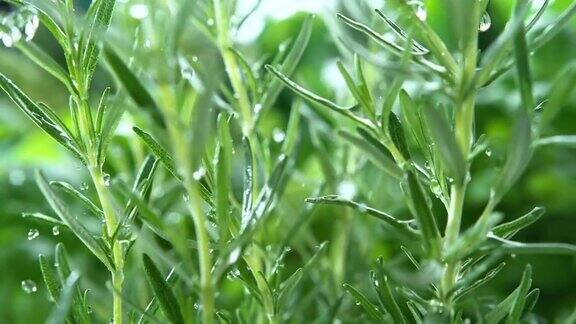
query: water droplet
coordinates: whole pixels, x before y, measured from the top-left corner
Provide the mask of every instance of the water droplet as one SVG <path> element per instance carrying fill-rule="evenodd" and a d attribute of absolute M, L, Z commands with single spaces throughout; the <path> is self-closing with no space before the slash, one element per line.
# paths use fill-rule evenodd
<path fill-rule="evenodd" d="M 485 152 L 486 156 L 491 157 L 492 153 L 493 152 L 489 149 L 486 149 Z"/>
<path fill-rule="evenodd" d="M 26 180 L 26 176 L 25 172 L 20 169 L 15 169 L 10 171 L 9 176 L 9 182 L 14 186 L 18 186 L 22 185 L 25 181 Z"/>
<path fill-rule="evenodd" d="M 277 143 L 279 143 L 283 142 L 286 136 L 286 134 L 281 129 L 277 128 L 276 127 L 273 131 L 273 140 Z"/>
<path fill-rule="evenodd" d="M 34 240 L 36 238 L 40 235 L 39 231 L 36 229 L 30 229 L 27 234 L 27 238 L 30 242 L 30 240 Z"/>
<path fill-rule="evenodd" d="M 438 198 L 442 195 L 442 191 L 441 187 L 436 179 L 432 179 L 434 180 L 431 180 L 430 187 L 433 194 Z"/>
<path fill-rule="evenodd" d="M 39 26 L 39 19 L 37 15 L 33 15 L 27 23 L 25 24 L 24 29 L 24 34 L 26 35 L 25 40 L 28 42 L 32 40 L 35 35 L 37 30 Z"/>
<path fill-rule="evenodd" d="M 255 114 L 258 114 L 262 109 L 263 108 L 261 104 L 257 103 L 259 104 L 257 104 L 254 106 L 254 110 Z"/>
<path fill-rule="evenodd" d="M 357 189 L 354 183 L 350 181 L 346 180 L 340 183 L 337 188 L 338 195 L 345 199 L 353 199 L 357 193 Z"/>
<path fill-rule="evenodd" d="M 215 23 L 214 19 L 211 18 L 207 20 L 207 25 L 209 26 L 213 26 Z"/>
<path fill-rule="evenodd" d="M 146 18 L 149 14 L 149 10 L 147 5 L 143 4 L 133 4 L 129 9 L 129 13 L 132 18 L 139 20 Z"/>
<path fill-rule="evenodd" d="M 59 225 L 58 227 L 57 225 L 52 227 L 52 232 L 54 236 L 58 236 L 60 233 Z"/>
<path fill-rule="evenodd" d="M 29 279 L 25 280 L 24 279 L 21 283 L 21 286 L 24 291 L 25 292 L 29 294 L 35 293 L 37 291 L 37 287 L 35 282 Z"/>
<path fill-rule="evenodd" d="M 192 175 L 194 180 L 199 181 L 206 173 L 206 169 L 203 167 L 199 167 Z"/>
<path fill-rule="evenodd" d="M 478 30 L 481 32 L 486 32 L 491 26 L 491 19 L 490 15 L 486 12 L 482 15 L 480 22 Z"/>
<path fill-rule="evenodd" d="M 240 256 L 241 252 L 240 248 L 235 248 L 230 254 L 228 258 L 228 264 L 232 264 L 236 262 Z"/>
<path fill-rule="evenodd" d="M 109 187 L 111 182 L 111 178 L 109 174 L 105 173 L 103 175 L 103 180 L 104 186 Z"/>
<path fill-rule="evenodd" d="M 89 186 L 87 182 L 82 182 L 80 188 L 81 191 L 85 191 L 88 190 Z"/>
<path fill-rule="evenodd" d="M 183 198 L 184 202 L 188 202 L 190 199 L 189 195 L 187 194 L 183 194 Z"/>
<path fill-rule="evenodd" d="M 416 7 L 416 16 L 422 21 L 426 21 L 427 17 L 427 12 L 423 4 L 421 3 L 419 3 Z"/>

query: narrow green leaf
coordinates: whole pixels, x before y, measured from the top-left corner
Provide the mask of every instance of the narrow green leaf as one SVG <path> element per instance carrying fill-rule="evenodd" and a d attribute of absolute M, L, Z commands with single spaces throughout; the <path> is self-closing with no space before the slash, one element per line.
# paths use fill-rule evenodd
<path fill-rule="evenodd" d="M 56 116 L 54 112 L 44 105 L 37 105 L 28 97 L 9 79 L 0 73 L 0 87 L 21 110 L 38 126 L 49 135 L 62 145 L 71 151 L 73 154 L 81 159 L 82 155 L 79 150 L 71 133 L 59 119 L 54 119 Z"/>
<path fill-rule="evenodd" d="M 388 122 L 390 136 L 397 149 L 399 150 L 405 160 L 410 160 L 410 154 L 407 143 L 401 123 L 395 113 L 390 112 L 389 117 L 389 124 Z"/>
<path fill-rule="evenodd" d="M 104 51 L 106 58 L 113 73 L 119 82 L 125 89 L 135 103 L 150 115 L 155 123 L 162 128 L 166 128 L 165 120 L 158 106 L 151 95 L 129 67 L 124 62 L 116 52 L 111 47 L 106 47 Z"/>
<path fill-rule="evenodd" d="M 516 61 L 518 80 L 521 96 L 521 102 L 525 109 L 532 109 L 534 106 L 534 99 L 531 73 L 529 61 L 530 55 L 528 48 L 526 37 L 525 28 L 523 24 L 521 24 L 516 31 L 514 42 L 514 50 Z M 522 7 L 517 4 L 515 14 L 522 14 Z M 516 3 L 525 5 L 529 1 L 525 0 L 520 0 Z"/>
<path fill-rule="evenodd" d="M 509 145 L 507 158 L 499 177 L 493 187 L 492 192 L 493 199 L 498 203 L 504 195 L 520 177 L 528 165 L 532 154 L 531 141 L 532 136 L 530 120 L 527 111 L 524 109 L 519 109 L 518 114 L 514 128 L 512 131 L 512 138 Z"/>
<path fill-rule="evenodd" d="M 305 50 L 306 49 L 312 33 L 314 20 L 314 16 L 310 15 L 306 17 L 306 18 L 298 35 L 292 45 L 290 46 L 290 50 L 286 56 L 279 70 L 284 75 L 287 77 L 291 77 L 300 61 Z M 261 116 L 263 111 L 264 111 L 273 105 L 283 88 L 283 83 L 277 79 L 272 79 L 261 99 L 260 102 L 262 108 L 256 116 Z"/>
<path fill-rule="evenodd" d="M 103 213 L 101 209 L 95 205 L 92 201 L 79 191 L 75 189 L 72 185 L 66 182 L 60 181 L 51 181 L 50 184 L 51 185 L 62 190 L 71 196 L 76 198 L 96 216 L 103 216 Z"/>
<path fill-rule="evenodd" d="M 540 294 L 540 290 L 541 289 L 535 288 L 528 293 L 526 297 L 525 306 L 521 318 L 531 313 L 537 302 Z"/>
<path fill-rule="evenodd" d="M 248 138 L 243 138 L 244 150 L 244 175 L 243 182 L 244 186 L 243 190 L 242 213 L 242 219 L 248 219 L 252 210 L 253 202 L 253 197 L 254 185 L 253 181 L 254 171 L 254 165 L 252 148 L 250 142 Z"/>
<path fill-rule="evenodd" d="M 89 86 L 93 76 L 100 54 L 100 49 L 97 44 L 99 40 L 106 32 L 110 24 L 116 0 L 97 0 L 92 3 L 85 20 L 87 28 L 83 36 L 83 43 L 85 43 L 85 48 L 82 49 L 82 60 L 86 85 Z"/>
<path fill-rule="evenodd" d="M 506 238 L 506 239 L 511 237 L 521 230 L 529 226 L 539 220 L 543 216 L 545 212 L 545 208 L 541 207 L 536 207 L 526 214 L 514 220 L 497 226 L 492 229 L 493 234 L 499 237 Z"/>
<path fill-rule="evenodd" d="M 66 323 L 70 309 L 73 305 L 74 295 L 78 281 L 80 277 L 78 273 L 74 271 L 67 277 L 62 288 L 59 301 L 54 309 L 49 316 L 46 321 L 47 324 L 62 324 Z"/>
<path fill-rule="evenodd" d="M 31 42 L 17 42 L 16 45 L 23 53 L 35 63 L 57 79 L 70 89 L 71 87 L 71 81 L 67 73 L 54 59 L 38 46 Z"/>
<path fill-rule="evenodd" d="M 36 174 L 36 180 L 39 187 L 48 202 L 52 208 L 61 219 L 71 230 L 86 246 L 94 255 L 110 269 L 114 268 L 113 264 L 110 260 L 110 256 L 107 252 L 81 223 L 77 218 L 73 216 L 67 208 L 63 201 L 62 202 L 53 191 L 48 182 L 42 173 L 39 170 Z"/>
<path fill-rule="evenodd" d="M 62 287 L 59 279 L 53 269 L 52 266 L 44 255 L 40 254 L 39 257 L 39 261 L 40 267 L 44 281 L 48 291 L 51 301 L 55 302 L 59 301 L 60 291 Z"/>
<path fill-rule="evenodd" d="M 232 153 L 233 147 L 232 139 L 230 135 L 229 125 L 224 115 L 218 116 L 218 126 L 219 138 L 215 160 L 215 184 L 214 197 L 216 213 L 216 217 L 220 234 L 219 240 L 223 244 L 228 241 L 230 231 L 229 216 L 230 210 L 229 197 L 231 189 L 232 159 Z"/>
<path fill-rule="evenodd" d="M 557 136 L 553 136 L 549 137 L 541 138 L 535 141 L 534 140 L 533 146 L 536 147 L 546 146 L 551 145 L 555 145 L 563 147 L 572 148 L 576 148 L 576 135 L 559 135 Z"/>
<path fill-rule="evenodd" d="M 403 126 L 405 126 L 405 130 L 411 135 L 415 142 L 418 146 L 423 152 L 427 152 L 428 148 L 427 147 L 428 139 L 427 141 L 426 131 L 420 113 L 420 111 L 417 106 L 406 91 L 402 90 L 399 95 L 401 111 L 402 111 Z"/>
<path fill-rule="evenodd" d="M 501 320 L 505 318 L 512 306 L 520 288 L 518 287 L 497 305 L 493 309 L 488 312 L 484 318 L 487 323 L 500 323 Z"/>
<path fill-rule="evenodd" d="M 576 245 L 567 244 L 563 243 L 525 243 L 521 242 L 513 241 L 490 235 L 489 237 L 495 241 L 501 243 L 501 249 L 507 252 L 517 254 L 532 254 L 536 255 L 538 254 L 549 255 L 547 254 L 556 255 L 565 255 L 572 256 L 576 255 Z"/>
<path fill-rule="evenodd" d="M 349 110 L 355 107 L 343 107 L 304 88 L 299 85 L 280 72 L 280 71 L 270 65 L 266 65 L 266 68 L 280 79 L 286 86 L 299 95 L 303 98 L 311 102 L 339 113 L 364 126 L 371 125 L 368 121 L 363 118 L 356 116 Z"/>
<path fill-rule="evenodd" d="M 352 144 L 360 150 L 367 154 L 370 159 L 374 164 L 393 177 L 397 179 L 401 179 L 403 174 L 402 170 L 401 170 L 393 160 L 393 159 L 383 152 L 381 147 L 377 147 L 363 138 L 356 136 L 345 131 L 340 131 L 339 134 L 346 140 Z"/>
<path fill-rule="evenodd" d="M 359 291 L 353 287 L 348 284 L 344 284 L 344 288 L 356 301 L 366 312 L 373 320 L 379 323 L 384 323 L 385 321 L 384 316 L 377 306 L 373 304 L 370 300 Z"/>
<path fill-rule="evenodd" d="M 504 261 L 497 266 L 486 273 L 484 277 L 479 279 L 458 291 L 455 294 L 454 300 L 456 301 L 461 299 L 473 291 L 487 283 L 492 279 L 503 269 L 506 264 Z"/>
<path fill-rule="evenodd" d="M 169 172 L 177 179 L 181 179 L 181 177 L 176 170 L 175 164 L 172 158 L 166 150 L 160 144 L 157 140 L 152 137 L 152 135 L 137 127 L 133 127 L 133 131 L 140 137 L 152 152 L 162 163 Z"/>
<path fill-rule="evenodd" d="M 361 106 L 369 117 L 374 115 L 374 110 L 373 105 L 365 95 L 356 83 L 348 71 L 344 66 L 341 61 L 337 61 L 337 66 L 341 74 L 345 81 L 349 90 L 352 94 L 354 98 Z"/>
<path fill-rule="evenodd" d="M 303 277 L 306 274 L 316 265 L 319 260 L 320 256 L 326 249 L 327 244 L 328 243 L 324 242 L 317 248 L 315 252 L 306 263 L 303 267 L 298 269 L 287 279 L 281 284 L 276 300 L 276 307 L 280 309 L 287 304 L 287 300 L 288 296 L 292 291 L 296 287 Z"/>
<path fill-rule="evenodd" d="M 440 251 L 440 233 L 436 221 L 426 200 L 424 192 L 416 176 L 413 172 L 408 172 L 405 177 L 405 180 L 408 186 L 409 194 L 412 203 L 414 215 L 422 234 L 422 243 L 426 251 L 433 256 L 439 255 Z"/>
<path fill-rule="evenodd" d="M 384 275 L 382 270 L 378 268 L 378 271 L 371 273 L 372 284 L 378 295 L 379 300 L 382 305 L 388 312 L 391 316 L 395 323 L 407 323 L 407 322 L 392 292 L 387 276 Z M 380 268 L 382 265 L 382 258 L 379 258 Z"/>
<path fill-rule="evenodd" d="M 102 164 L 104 163 L 104 159 L 106 155 L 106 151 L 123 115 L 126 110 L 125 97 L 124 93 L 117 93 L 114 100 L 106 104 L 102 101 L 100 102 L 106 106 L 99 107 L 98 112 L 101 112 L 102 116 L 102 120 L 101 124 L 96 124 L 99 135 L 98 140 L 99 150 L 98 161 Z M 101 100 L 105 100 L 103 96 Z"/>
<path fill-rule="evenodd" d="M 526 1 L 518 1 L 516 5 L 515 13 L 512 18 L 506 26 L 504 30 L 485 52 L 481 60 L 481 69 L 477 77 L 477 86 L 480 86 L 486 83 L 490 78 L 492 74 L 509 52 L 509 47 L 517 33 L 519 29 L 523 27 L 524 22 L 524 18 L 528 10 L 528 6 L 526 5 Z"/>
<path fill-rule="evenodd" d="M 335 195 L 321 197 L 309 198 L 305 199 L 307 203 L 318 204 L 334 205 L 347 206 L 353 208 L 361 213 L 369 215 L 383 221 L 390 226 L 394 228 L 404 235 L 413 238 L 418 237 L 417 232 L 408 225 L 412 222 L 401 221 L 386 213 L 359 203 L 339 197 Z"/>
<path fill-rule="evenodd" d="M 300 100 L 296 100 L 292 106 L 291 109 L 284 140 L 281 152 L 287 156 L 291 156 L 294 150 L 297 143 L 300 129 L 300 112 L 302 103 Z"/>
<path fill-rule="evenodd" d="M 520 284 L 519 288 L 518 293 L 515 298 L 511 308 L 509 312 L 509 315 L 506 321 L 506 324 L 516 324 L 520 322 L 521 316 L 526 302 L 526 298 L 530 288 L 532 281 L 532 269 L 530 265 L 527 265 L 524 271 Z"/>
<path fill-rule="evenodd" d="M 156 266 L 148 255 L 143 254 L 142 259 L 147 280 L 152 288 L 153 291 L 164 314 L 172 323 L 183 324 L 184 320 L 177 300 L 173 292 Z"/>
<path fill-rule="evenodd" d="M 46 222 L 53 225 L 65 225 L 64 223 L 57 219 L 47 215 L 40 213 L 23 213 L 22 216 L 24 218 L 32 218 Z"/>
<path fill-rule="evenodd" d="M 429 109 L 423 109 L 423 115 L 424 117 L 431 136 L 438 149 L 440 157 L 447 172 L 454 180 L 455 184 L 461 184 L 465 181 L 466 175 L 466 162 L 453 134 L 449 125 L 436 109 L 429 107 Z"/>

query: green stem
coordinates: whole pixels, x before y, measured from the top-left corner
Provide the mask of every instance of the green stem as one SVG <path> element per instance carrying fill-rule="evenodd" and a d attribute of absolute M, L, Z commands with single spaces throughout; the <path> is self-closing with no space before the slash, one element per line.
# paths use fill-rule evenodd
<path fill-rule="evenodd" d="M 231 49 L 232 43 L 229 32 L 229 20 L 225 10 L 222 4 L 222 0 L 213 0 L 215 22 L 217 30 L 218 45 L 225 65 L 226 71 L 230 80 L 235 96 L 238 101 L 239 110 L 242 117 L 242 126 L 243 134 L 246 135 L 250 134 L 253 126 L 252 110 L 247 92 L 243 82 L 237 58 Z"/>
<path fill-rule="evenodd" d="M 123 320 L 122 311 L 122 303 L 121 294 L 123 286 L 124 276 L 124 259 L 121 245 L 119 241 L 115 240 L 112 244 L 112 248 L 114 267 L 111 273 L 113 292 L 113 324 L 121 324 Z M 113 236 L 118 224 L 117 218 L 113 207 L 111 198 L 104 181 L 104 175 L 101 166 L 93 163 L 89 170 L 99 198 L 104 213 L 104 217 L 106 224 L 106 230 L 109 237 Z M 95 162 L 95 158 L 91 160 Z"/>
<path fill-rule="evenodd" d="M 466 188 L 466 184 L 461 185 L 453 185 L 451 188 L 451 194 L 448 214 L 448 218 L 445 232 L 444 245 L 444 251 L 447 251 L 455 242 L 458 238 L 460 229 L 462 214 Z M 454 260 L 446 263 L 443 275 L 441 281 L 441 285 L 444 301 L 448 307 L 451 307 L 451 298 L 448 298 L 448 295 L 454 286 L 460 265 L 459 260 Z"/>
<path fill-rule="evenodd" d="M 201 208 L 202 202 L 198 189 L 198 186 L 194 179 L 186 179 L 185 187 L 186 191 L 190 198 L 189 208 L 193 218 L 198 247 L 201 281 L 200 285 L 202 306 L 202 324 L 210 324 L 214 322 L 215 305 L 214 296 L 214 290 L 211 271 L 212 263 L 210 252 L 210 243 L 206 226 L 207 224 L 206 218 Z"/>

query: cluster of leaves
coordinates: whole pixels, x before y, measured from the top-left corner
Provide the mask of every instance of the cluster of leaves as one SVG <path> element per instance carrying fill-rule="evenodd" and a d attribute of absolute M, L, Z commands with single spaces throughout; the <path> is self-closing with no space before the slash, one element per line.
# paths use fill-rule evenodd
<path fill-rule="evenodd" d="M 137 28 L 135 35 L 117 35 L 107 32 L 117 5 L 114 0 L 94 0 L 85 14 L 78 14 L 72 0 L 40 1 L 12 0 L 15 5 L 30 7 L 62 49 L 66 63 L 64 67 L 31 41 L 15 44 L 22 53 L 62 83 L 70 93 L 70 124 L 45 104 L 34 101 L 0 72 L 0 87 L 31 120 L 86 165 L 95 191 L 94 195 L 63 181 L 49 181 L 38 171 L 37 184 L 58 218 L 40 213 L 24 215 L 65 228 L 75 235 L 110 272 L 109 294 L 114 298 L 110 310 L 94 311 L 76 272 L 71 270 L 62 245 L 55 247 L 55 267 L 41 254 L 40 265 L 51 299 L 57 305 L 48 320 L 52 323 L 75 322 L 88 323 L 112 316 L 113 321 L 190 323 L 196 321 L 233 323 L 306 321 L 311 313 L 320 323 L 340 319 L 346 291 L 364 311 L 362 317 L 375 322 L 463 322 L 467 318 L 494 323 L 504 320 L 512 324 L 530 316 L 540 291 L 531 287 L 531 269 L 528 265 L 517 288 L 501 301 L 479 300 L 478 290 L 504 269 L 503 257 L 512 253 L 555 253 L 575 255 L 576 247 L 564 244 L 512 242 L 513 235 L 537 221 L 545 212 L 541 207 L 505 224 L 495 208 L 524 171 L 534 150 L 543 145 L 574 142 L 567 136 L 539 137 L 557 112 L 558 100 L 569 90 L 561 82 L 553 90 L 544 106 L 535 104 L 529 56 L 558 33 L 576 11 L 575 4 L 545 28 L 535 28 L 549 2 L 545 1 L 527 21 L 531 9 L 526 1 L 519 0 L 506 29 L 486 51 L 478 53 L 478 26 L 486 21 L 487 0 L 466 4 L 453 0 L 445 5 L 453 12 L 459 39 L 458 49 L 450 49 L 422 17 L 422 6 L 401 0 L 391 1 L 390 15 L 379 10 L 375 13 L 394 37 L 389 37 L 344 14 L 337 17 L 358 34 L 341 31 L 338 43 L 353 66 L 353 74 L 343 62 L 337 64 L 354 104 L 341 105 L 302 87 L 292 79 L 311 36 L 314 18 L 306 17 L 300 31 L 289 44 L 283 44 L 274 57 L 251 61 L 233 44 L 232 31 L 239 29 L 248 17 L 234 18 L 235 0 L 180 1 L 173 4 L 154 2 L 157 13 L 146 18 L 157 29 Z M 329 245 L 335 260 L 329 265 L 324 257 L 326 243 L 291 241 L 319 204 L 339 205 L 376 218 L 392 234 L 414 270 L 409 276 L 401 276 L 381 257 L 369 277 L 376 299 L 347 283 L 341 254 L 346 252 L 346 236 L 338 233 Z M 473 134 L 475 94 L 515 67 L 522 105 L 514 114 L 515 123 L 507 157 L 493 186 L 486 207 L 475 223 L 464 231 L 459 230 L 467 184 L 471 181 L 470 166 L 487 145 L 485 137 Z M 325 179 L 317 195 L 338 191 L 354 160 L 369 160 L 391 183 L 398 183 L 412 217 L 404 220 L 342 194 L 310 198 L 293 214 L 280 198 L 297 175 L 295 164 L 302 138 L 301 114 L 323 125 L 309 128 Z M 270 139 L 260 121 L 275 103 L 286 86 L 312 105 L 295 102 L 281 140 Z M 105 89 L 98 100 L 92 100 L 92 81 L 100 61 L 105 64 L 117 87 Z M 329 142 L 337 132 L 351 150 L 341 168 L 328 160 Z M 435 107 L 429 104 L 426 91 L 406 91 L 407 80 L 423 83 L 429 79 L 441 85 L 432 94 L 443 101 Z M 225 306 L 225 296 L 218 295 L 221 287 L 232 282 L 244 288 L 240 304 L 235 310 Z M 291 255 L 292 245 L 304 261 L 299 269 L 284 270 L 284 259 Z M 122 119 L 135 121 L 133 135 L 123 138 L 114 136 Z M 151 288 L 137 300 L 134 286 L 141 274 Z M 191 40 L 208 45 L 210 51 L 197 53 L 185 46 Z M 351 2 L 346 6 L 353 16 L 365 17 L 364 8 Z M 296 218 L 288 230 L 278 229 L 280 216 Z M 88 226 L 88 216 L 102 221 L 101 233 Z M 387 50 L 387 57 L 373 54 L 372 42 Z M 73 212 L 78 205 L 90 214 L 79 218 Z M 295 289 L 306 278 L 319 284 Z M 127 272 L 128 266 L 139 268 L 141 263 L 143 274 Z M 439 228 L 445 213 L 448 219 L 445 232 Z M 387 86 L 382 97 L 377 92 L 382 82 Z M 384 69 L 391 78 L 375 77 Z M 70 196 L 70 202 L 60 197 L 58 190 Z M 117 154 L 107 160 L 111 145 Z M 270 231 L 277 233 L 275 241 L 270 243 Z M 195 31 L 185 34 L 191 21 Z M 216 54 L 223 63 L 213 61 Z"/>

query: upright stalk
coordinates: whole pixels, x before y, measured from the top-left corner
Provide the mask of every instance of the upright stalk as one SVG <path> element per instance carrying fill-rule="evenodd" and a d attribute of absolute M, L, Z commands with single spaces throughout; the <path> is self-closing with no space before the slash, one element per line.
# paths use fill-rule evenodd
<path fill-rule="evenodd" d="M 236 57 L 231 49 L 232 43 L 229 32 L 230 27 L 230 23 L 226 8 L 223 7 L 222 0 L 213 0 L 214 13 L 217 35 L 218 44 L 225 66 L 229 78 L 233 89 L 235 98 L 237 99 L 242 119 L 242 130 L 244 135 L 246 136 L 250 134 L 253 127 L 252 110 L 246 88 L 243 83 L 238 62 Z"/>
<path fill-rule="evenodd" d="M 478 59 L 478 27 L 480 23 L 480 18 L 486 7 L 488 1 L 474 1 L 468 21 L 464 21 L 462 26 L 464 31 L 460 39 L 462 56 L 454 88 L 456 96 L 455 109 L 455 137 L 463 157 L 466 161 L 470 153 L 473 140 L 476 88 L 473 87 Z M 444 251 L 447 251 L 455 243 L 459 236 L 463 211 L 463 207 L 468 180 L 466 176 L 462 183 L 456 183 L 451 186 L 448 216 L 444 240 Z M 451 260 L 446 263 L 441 281 L 441 285 L 445 306 L 452 312 L 452 300 L 450 296 L 455 284 L 461 263 L 460 260 Z M 466 166 L 466 174 L 468 174 L 470 166 L 467 161 Z"/>
<path fill-rule="evenodd" d="M 113 324 L 121 324 L 123 319 L 122 316 L 122 303 L 121 294 L 123 286 L 124 276 L 124 261 L 122 249 L 120 242 L 117 240 L 112 241 L 112 248 L 114 268 L 111 272 L 113 295 Z M 112 201 L 104 181 L 104 175 L 101 166 L 92 164 L 90 165 L 89 170 L 103 210 L 107 233 L 109 237 L 113 237 L 118 225 L 118 221 L 112 205 Z"/>
<path fill-rule="evenodd" d="M 202 209 L 202 199 L 199 192 L 198 181 L 194 179 L 193 174 L 189 139 L 181 131 L 184 127 L 178 118 L 178 114 L 175 109 L 170 91 L 164 92 L 165 106 L 165 111 L 170 120 L 174 120 L 179 122 L 168 124 L 168 130 L 171 143 L 176 143 L 173 148 L 176 158 L 177 165 L 183 179 L 183 185 L 188 197 L 188 206 L 194 225 L 197 242 L 200 276 L 200 296 L 202 308 L 202 324 L 208 324 L 214 323 L 215 308 L 214 293 L 214 286 L 212 276 L 212 260 L 210 252 L 210 242 L 208 234 L 206 217 Z"/>

